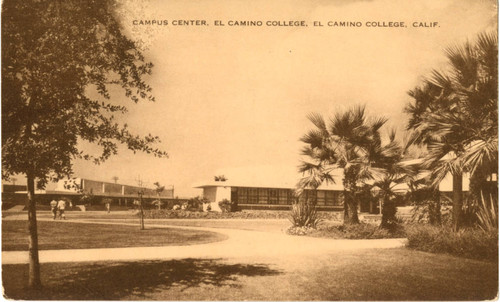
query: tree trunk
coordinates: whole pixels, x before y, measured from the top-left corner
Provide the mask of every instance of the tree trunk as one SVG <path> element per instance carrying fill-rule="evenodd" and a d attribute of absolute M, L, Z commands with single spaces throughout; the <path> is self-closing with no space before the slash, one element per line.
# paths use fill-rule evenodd
<path fill-rule="evenodd" d="M 359 221 L 357 209 L 357 204 L 355 196 L 355 193 L 351 191 L 346 191 L 345 202 L 347 205 L 347 210 L 348 216 L 346 220 L 345 218 L 347 217 L 344 217 L 344 224 L 359 224 Z"/>
<path fill-rule="evenodd" d="M 435 225 L 440 225 L 441 223 L 441 206 L 439 190 L 438 191 L 437 189 L 432 191 L 431 199 L 430 200 L 431 202 L 429 210 L 429 220 L 430 224 Z"/>
<path fill-rule="evenodd" d="M 354 171 L 352 168 L 344 171 L 344 178 L 343 182 L 344 188 L 344 224 L 359 224 L 359 217 L 358 219 L 356 192 L 358 191 L 356 185 L 356 179 L 357 171 Z"/>
<path fill-rule="evenodd" d="M 389 198 L 389 196 L 385 196 L 383 197 L 382 208 L 382 216 L 381 223 L 380 227 L 385 228 L 390 228 L 393 224 L 397 222 L 396 219 L 396 207 L 394 201 Z"/>
<path fill-rule="evenodd" d="M 462 182 L 462 173 L 454 173 L 453 176 L 453 227 L 454 231 L 458 231 L 461 225 L 461 217 L 463 201 Z"/>
<path fill-rule="evenodd" d="M 32 173 L 27 173 L 28 209 L 29 233 L 29 281 L 28 283 L 30 288 L 37 289 L 41 288 L 40 269 L 38 247 L 37 225 L 36 212 L 36 205 L 34 185 L 34 177 Z"/>
<path fill-rule="evenodd" d="M 343 220 L 345 224 L 349 219 L 349 212 L 348 201 L 348 196 L 349 192 L 348 191 L 344 189 L 343 193 L 343 197 L 344 213 L 344 218 Z"/>
<path fill-rule="evenodd" d="M 140 218 L 141 228 L 139 229 L 143 230 L 145 229 L 144 224 L 144 215 L 143 206 L 143 202 L 142 193 L 140 196 Z"/>

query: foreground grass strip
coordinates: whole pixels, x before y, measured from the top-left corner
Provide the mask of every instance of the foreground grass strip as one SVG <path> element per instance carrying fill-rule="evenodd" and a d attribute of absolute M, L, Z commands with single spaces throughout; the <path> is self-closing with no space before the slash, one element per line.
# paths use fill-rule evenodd
<path fill-rule="evenodd" d="M 182 291 L 190 288 L 203 286 L 224 287 L 235 287 L 237 276 L 262 276 L 277 275 L 279 271 L 271 269 L 267 265 L 253 264 L 227 264 L 218 260 L 196 259 L 187 259 L 183 260 L 129 262 L 102 262 L 86 264 L 41 264 L 45 278 L 44 287 L 41 291 L 31 291 L 22 286 L 27 277 L 28 265 L 3 265 L 3 278 L 6 297 L 13 299 L 44 300 L 117 300 L 132 296 L 136 298 L 144 298 L 146 294 L 165 292 L 172 288 Z"/>
<path fill-rule="evenodd" d="M 123 247 L 163 246 L 176 245 L 187 245 L 208 243 L 225 240 L 227 236 L 217 233 L 204 231 L 167 228 L 147 228 L 144 230 L 139 230 L 139 225 L 135 226 L 111 225 L 88 224 L 54 221 L 38 221 L 39 248 L 42 250 L 59 249 L 117 248 Z M 2 251 L 19 251 L 28 249 L 28 232 L 27 221 L 2 221 Z"/>
<path fill-rule="evenodd" d="M 13 299 L 74 300 L 190 300 L 341 300 L 488 300 L 496 297 L 498 290 L 498 265 L 487 262 L 401 249 L 350 251 L 337 252 L 313 257 L 294 256 L 286 257 L 253 257 L 246 259 L 191 259 L 160 261 L 114 262 L 42 264 L 43 291 L 31 292 L 26 289 L 28 265 L 3 265 L 3 283 L 6 296 Z"/>

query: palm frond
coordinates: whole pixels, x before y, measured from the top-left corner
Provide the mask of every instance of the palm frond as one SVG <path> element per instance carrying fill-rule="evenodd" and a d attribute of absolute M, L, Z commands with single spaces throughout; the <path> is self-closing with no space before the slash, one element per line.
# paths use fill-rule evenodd
<path fill-rule="evenodd" d="M 320 114 L 316 113 L 309 113 L 307 117 L 317 128 L 322 134 L 324 136 L 328 136 L 328 132 L 327 129 L 326 124 L 323 118 Z"/>
<path fill-rule="evenodd" d="M 304 175 L 299 181 L 297 185 L 297 189 L 306 189 L 308 188 L 315 189 L 324 183 L 336 183 L 333 177 L 331 174 L 334 167 L 325 167 L 322 163 L 316 164 L 303 161 L 299 167 L 298 171 Z"/>
<path fill-rule="evenodd" d="M 478 140 L 473 142 L 467 147 L 465 151 L 461 156 L 463 162 L 465 166 L 470 168 L 470 173 L 473 175 L 477 168 L 488 166 L 496 165 L 498 162 L 498 137 L 493 137 L 486 140 Z"/>
<path fill-rule="evenodd" d="M 478 219 L 478 227 L 484 231 L 494 231 L 498 232 L 498 199 L 495 200 L 490 194 L 489 199 L 489 204 L 485 199 L 483 194 L 481 191 L 481 196 L 478 208 L 476 212 L 476 215 Z"/>
<path fill-rule="evenodd" d="M 479 66 L 474 53 L 474 48 L 469 41 L 461 45 L 457 45 L 446 48 L 446 53 L 451 66 L 453 69 L 452 76 L 454 77 L 454 81 L 458 83 L 463 87 L 469 87 L 472 85 L 474 85 L 476 80 Z"/>
<path fill-rule="evenodd" d="M 324 142 L 327 137 L 325 137 L 323 133 L 319 130 L 315 129 L 311 130 L 299 140 L 303 142 L 310 145 L 311 148 L 321 148 L 324 146 Z"/>

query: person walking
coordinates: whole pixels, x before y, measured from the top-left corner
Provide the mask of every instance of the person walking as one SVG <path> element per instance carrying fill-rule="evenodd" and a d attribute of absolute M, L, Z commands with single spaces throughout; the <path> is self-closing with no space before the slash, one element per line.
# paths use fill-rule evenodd
<path fill-rule="evenodd" d="M 65 220 L 66 218 L 64 213 L 66 204 L 66 201 L 62 199 L 60 200 L 59 200 L 57 204 L 57 208 L 59 212 L 59 218 Z"/>
<path fill-rule="evenodd" d="M 58 202 L 56 200 L 52 200 L 50 203 L 51 209 L 51 211 L 53 215 L 53 220 L 55 220 L 57 216 L 57 206 Z"/>

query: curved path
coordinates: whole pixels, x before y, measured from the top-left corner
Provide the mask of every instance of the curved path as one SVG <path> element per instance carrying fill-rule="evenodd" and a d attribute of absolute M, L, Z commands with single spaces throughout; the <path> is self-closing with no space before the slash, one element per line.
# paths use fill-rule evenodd
<path fill-rule="evenodd" d="M 395 248 L 405 246 L 406 239 L 343 240 L 335 239 L 316 238 L 301 236 L 292 236 L 284 234 L 267 232 L 203 227 L 182 226 L 148 223 L 146 227 L 203 230 L 220 233 L 228 236 L 227 240 L 212 243 L 184 246 L 142 247 L 83 249 L 47 250 L 39 251 L 40 263 L 55 262 L 64 262 L 103 261 L 110 260 L 114 261 L 133 260 L 160 260 L 191 258 L 224 258 L 253 257 L 283 257 L 295 255 L 309 255 L 322 254 L 335 251 L 381 248 Z M 2 251 L 2 264 L 13 264 L 28 263 L 28 251 Z M 98 224 L 137 225 L 137 223 L 115 222 L 108 221 L 104 222 L 89 221 L 83 220 L 57 221 L 63 223 L 83 223 Z M 40 221 L 51 221 L 53 220 L 40 218 Z"/>

